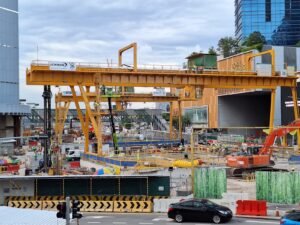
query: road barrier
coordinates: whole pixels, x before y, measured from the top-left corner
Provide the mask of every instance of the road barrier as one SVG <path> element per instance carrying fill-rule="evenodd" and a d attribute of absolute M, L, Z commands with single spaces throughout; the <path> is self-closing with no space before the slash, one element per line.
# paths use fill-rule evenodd
<path fill-rule="evenodd" d="M 41 211 L 42 207 L 42 201 L 9 201 L 8 204 L 9 207 L 21 208 L 30 209 L 40 209 Z"/>
<path fill-rule="evenodd" d="M 115 202 L 114 203 L 114 212 L 152 212 L 152 208 L 153 204 L 151 201 L 117 201 Z"/>
<path fill-rule="evenodd" d="M 169 199 L 163 199 L 167 197 L 157 196 L 71 196 L 71 200 L 80 200 L 80 206 L 81 211 L 86 212 L 153 212 L 153 201 L 159 200 L 169 202 Z M 57 206 L 59 202 L 64 202 L 64 196 L 41 196 L 37 197 L 31 196 L 16 196 L 14 197 L 6 197 L 6 204 L 11 207 L 24 208 L 28 208 L 44 210 L 57 210 Z M 168 202 L 165 206 L 163 211 L 166 211 L 169 203 Z"/>
<path fill-rule="evenodd" d="M 80 206 L 79 206 L 81 211 L 86 212 L 113 212 L 114 201 L 80 201 Z"/>
<path fill-rule="evenodd" d="M 244 215 L 263 216 L 267 216 L 267 205 L 266 201 L 245 200 L 244 201 L 240 200 L 239 200 L 237 202 L 236 215 Z"/>
<path fill-rule="evenodd" d="M 60 204 L 58 203 L 63 201 L 43 201 L 42 208 L 42 210 L 46 210 L 50 211 L 53 210 L 57 210 L 57 205 Z"/>

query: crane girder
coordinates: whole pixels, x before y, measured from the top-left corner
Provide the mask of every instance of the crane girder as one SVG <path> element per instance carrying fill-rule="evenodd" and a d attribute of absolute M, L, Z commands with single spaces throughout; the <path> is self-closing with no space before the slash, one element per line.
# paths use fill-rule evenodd
<path fill-rule="evenodd" d="M 188 71 L 176 70 L 168 70 L 164 71 L 154 70 L 138 70 L 135 72 L 129 69 L 113 68 L 99 68 L 79 67 L 74 71 L 68 71 L 50 70 L 49 66 L 44 65 L 44 66 L 32 64 L 30 70 L 27 70 L 26 81 L 28 85 L 45 85 L 68 86 L 75 86 L 79 85 L 86 86 L 95 86 L 95 84 L 110 86 L 143 87 L 168 87 L 183 88 L 189 86 L 200 86 L 204 88 L 245 88 L 250 89 L 254 88 L 269 89 L 273 89 L 279 86 L 286 87 L 296 87 L 297 76 L 288 77 L 274 76 L 258 76 L 253 72 L 214 71 L 205 71 L 200 74 L 192 73 Z"/>

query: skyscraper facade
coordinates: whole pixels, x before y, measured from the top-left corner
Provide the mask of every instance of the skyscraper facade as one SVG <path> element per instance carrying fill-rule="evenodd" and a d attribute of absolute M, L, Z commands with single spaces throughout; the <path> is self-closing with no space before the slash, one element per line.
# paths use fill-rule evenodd
<path fill-rule="evenodd" d="M 20 120 L 21 116 L 30 113 L 28 106 L 20 105 L 19 100 L 19 44 L 18 21 L 18 0 L 0 0 L 0 137 L 15 136 L 20 134 Z"/>
<path fill-rule="evenodd" d="M 300 0 L 235 0 L 235 35 L 238 40 L 242 41 L 249 36 L 252 32 L 259 31 L 263 35 L 264 35 L 268 44 L 275 45 L 291 46 L 296 45 L 296 43 L 300 41 Z"/>

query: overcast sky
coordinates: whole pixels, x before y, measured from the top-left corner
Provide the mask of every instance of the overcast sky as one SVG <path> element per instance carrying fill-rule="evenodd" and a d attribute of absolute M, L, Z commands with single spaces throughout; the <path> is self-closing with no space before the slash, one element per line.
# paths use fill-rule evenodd
<path fill-rule="evenodd" d="M 20 98 L 25 98 L 29 102 L 42 103 L 42 87 L 25 86 L 25 70 L 34 59 L 45 60 L 87 62 L 107 62 L 107 59 L 117 63 L 117 53 L 118 49 L 132 42 L 138 42 L 138 64 L 169 64 L 182 65 L 187 55 L 194 51 L 206 51 L 211 46 L 216 46 L 220 37 L 234 35 L 234 0 L 211 0 L 207 1 L 201 0 L 62 0 L 58 1 L 48 0 L 19 0 L 20 62 Z M 54 93 L 58 88 L 53 88 Z"/>

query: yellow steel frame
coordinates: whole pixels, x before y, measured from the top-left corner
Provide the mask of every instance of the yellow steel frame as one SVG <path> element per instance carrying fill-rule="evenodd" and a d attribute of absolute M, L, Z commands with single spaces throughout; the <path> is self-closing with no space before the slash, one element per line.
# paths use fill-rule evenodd
<path fill-rule="evenodd" d="M 122 54 L 126 51 L 132 48 L 133 48 L 133 69 L 136 73 L 137 69 L 137 45 L 136 43 L 132 43 L 119 50 L 118 55 L 118 66 L 121 67 L 122 65 Z"/>
<path fill-rule="evenodd" d="M 31 68 L 26 70 L 26 81 L 28 85 L 43 85 L 72 86 L 73 97 L 77 110 L 80 110 L 78 102 L 82 98 L 86 107 L 86 116 L 83 123 L 83 117 L 80 119 L 85 131 L 84 132 L 86 138 L 86 130 L 90 120 L 95 130 L 95 133 L 98 140 L 98 154 L 101 155 L 101 124 L 99 107 L 95 107 L 96 113 L 93 112 L 90 106 L 90 102 L 95 100 L 95 97 L 90 98 L 89 93 L 90 86 L 96 87 L 96 104 L 100 105 L 101 98 L 99 92 L 99 85 L 125 87 L 166 87 L 185 88 L 189 87 L 193 88 L 201 86 L 203 88 L 227 88 L 254 89 L 258 88 L 263 89 L 272 89 L 271 99 L 270 122 L 270 128 L 273 128 L 275 105 L 275 89 L 278 87 L 291 87 L 294 104 L 294 111 L 295 119 L 298 119 L 299 115 L 297 103 L 297 94 L 296 90 L 297 84 L 297 76 L 285 77 L 275 76 L 275 55 L 274 50 L 271 50 L 253 55 L 248 58 L 248 68 L 251 69 L 251 59 L 257 56 L 266 54 L 270 54 L 272 58 L 272 76 L 257 76 L 256 72 L 228 71 L 204 71 L 200 75 L 190 71 L 176 70 L 154 70 L 138 69 L 137 64 L 137 43 L 133 43 L 119 50 L 119 64 L 120 68 L 109 68 L 85 66 L 78 65 L 76 71 L 60 71 L 50 70 L 49 64 L 31 64 Z M 133 59 L 134 70 L 121 68 L 122 64 L 122 53 L 131 48 L 134 50 Z M 75 95 L 74 86 L 78 86 L 81 92 L 81 97 Z M 179 103 L 180 114 L 181 116 L 181 107 Z M 180 124 L 180 130 L 183 130 Z M 298 140 L 300 144 L 300 138 Z"/>
<path fill-rule="evenodd" d="M 85 146 L 84 150 L 86 154 L 87 153 L 89 148 L 89 129 L 89 122 L 87 114 L 86 117 L 87 120 L 85 120 L 79 104 L 79 100 L 77 95 L 76 94 L 74 86 L 70 86 L 72 93 L 73 96 L 72 97 L 76 107 L 77 112 L 81 125 L 85 139 Z"/>
<path fill-rule="evenodd" d="M 251 68 L 251 60 L 256 57 L 259 56 L 265 55 L 268 54 L 271 56 L 271 62 L 272 72 L 272 76 L 275 76 L 276 75 L 275 66 L 275 53 L 274 49 L 271 49 L 269 50 L 255 54 L 252 55 L 247 57 L 247 68 L 250 72 Z"/>
<path fill-rule="evenodd" d="M 126 69 L 106 68 L 80 68 L 76 71 L 58 71 L 50 70 L 48 66 L 42 66 L 32 65 L 30 70 L 27 71 L 26 80 L 28 85 L 41 85 L 74 86 L 78 85 L 87 86 L 95 86 L 95 82 L 106 86 L 112 86 L 145 87 L 168 87 L 183 88 L 189 86 L 203 86 L 203 88 L 229 88 L 252 89 L 258 88 L 265 89 L 273 89 L 279 86 L 290 87 L 295 87 L 296 83 L 297 77 L 262 76 L 258 76 L 254 73 L 246 72 L 220 72 L 216 71 L 212 72 L 206 72 L 202 74 L 196 74 L 180 71 L 163 71 L 161 72 L 149 70 L 133 72 Z"/>
<path fill-rule="evenodd" d="M 154 96 L 151 94 L 123 94 L 119 96 L 121 97 L 112 97 L 112 102 L 120 103 L 121 102 L 163 102 L 182 101 L 191 101 L 191 99 L 179 99 L 179 97 L 175 96 Z M 68 102 L 73 101 L 73 96 L 64 96 L 60 93 L 55 96 L 55 101 L 58 102 Z M 95 101 L 96 99 L 96 93 L 92 92 L 86 94 L 88 95 L 91 101 Z M 106 102 L 108 98 L 106 97 L 101 96 L 101 102 Z M 82 103 L 83 99 L 82 96 L 77 96 L 78 101 Z"/>
<path fill-rule="evenodd" d="M 56 102 L 55 106 L 56 110 L 55 119 L 55 131 L 58 143 L 61 144 L 62 144 L 62 136 L 64 128 L 64 124 L 67 117 L 68 112 L 70 104 L 70 102 Z"/>
<path fill-rule="evenodd" d="M 91 122 L 97 139 L 97 153 L 98 155 L 102 155 L 102 133 L 101 129 L 102 129 L 100 116 L 100 98 L 96 98 L 95 105 L 95 110 L 93 110 L 97 112 L 94 113 L 91 106 L 90 107 L 90 102 L 89 98 L 87 94 L 89 92 L 89 88 L 87 86 L 84 90 L 84 87 L 80 85 L 79 88 L 85 104 L 86 110 L 86 115 L 85 126 L 88 126 L 88 118 Z M 99 91 L 99 87 L 97 84 L 95 89 Z M 85 149 L 86 152 L 89 149 Z"/>
<path fill-rule="evenodd" d="M 169 137 L 171 141 L 173 138 L 173 109 L 174 111 L 173 106 L 173 102 L 170 102 L 170 113 L 169 117 L 170 115 L 169 120 L 169 135 L 170 135 Z"/>
<path fill-rule="evenodd" d="M 85 102 L 83 96 L 76 94 L 74 86 L 70 86 L 72 94 L 72 96 L 63 96 L 61 92 L 55 95 L 55 99 L 56 105 L 60 105 L 61 103 L 68 104 L 68 106 L 64 112 L 67 115 L 70 103 L 74 101 L 76 108 L 77 112 L 81 125 L 85 139 L 85 153 L 89 152 L 88 151 L 89 137 L 89 120 L 84 120 L 84 117 L 80 108 L 79 102 Z M 176 96 L 154 96 L 151 94 L 124 94 L 119 97 L 112 97 L 112 101 L 117 103 L 126 102 L 170 102 L 172 108 L 174 101 L 178 101 L 179 106 L 181 101 L 186 101 L 180 99 Z M 88 101 L 92 102 L 96 102 L 98 97 L 96 96 L 100 96 L 101 101 L 107 101 L 107 97 L 101 97 L 100 93 L 92 92 L 87 92 L 86 95 L 88 97 Z M 55 124 L 59 124 L 59 126 L 64 126 L 66 116 L 64 116 Z M 173 124 L 171 121 L 170 126 L 170 139 L 173 139 Z M 56 116 L 60 116 L 59 108 L 56 108 Z M 170 117 L 170 121 L 174 120 L 172 114 L 173 110 L 171 110 Z M 182 121 L 180 113 L 179 117 L 179 121 Z M 101 112 L 100 115 L 107 115 Z M 90 112 L 95 115 L 94 111 Z M 190 101 L 192 99 L 186 99 Z M 90 116 L 86 116 L 87 119 Z M 57 134 L 61 134 L 58 131 Z M 179 132 L 183 131 L 181 129 Z M 182 134 L 179 135 L 182 137 Z M 100 154 L 102 153 L 97 153 Z"/>

